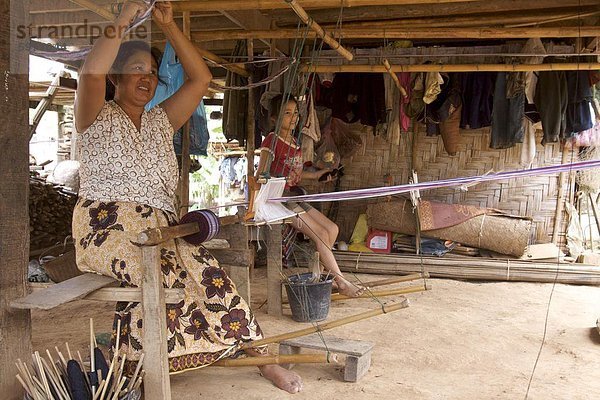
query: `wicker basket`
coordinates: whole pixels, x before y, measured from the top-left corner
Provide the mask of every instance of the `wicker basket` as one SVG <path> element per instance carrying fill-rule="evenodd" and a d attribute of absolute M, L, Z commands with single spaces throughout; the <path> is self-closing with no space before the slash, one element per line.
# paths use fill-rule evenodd
<path fill-rule="evenodd" d="M 43 267 L 51 280 L 57 283 L 67 280 L 82 274 L 82 272 L 77 268 L 75 248 L 72 243 L 67 243 L 54 246 L 50 248 L 40 256 L 40 263 Z"/>

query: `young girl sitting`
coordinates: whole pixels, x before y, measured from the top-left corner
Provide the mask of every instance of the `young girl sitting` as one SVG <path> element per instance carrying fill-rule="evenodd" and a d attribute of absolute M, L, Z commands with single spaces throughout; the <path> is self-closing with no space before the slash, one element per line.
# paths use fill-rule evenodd
<path fill-rule="evenodd" d="M 291 95 L 286 102 L 281 94 L 271 99 L 270 116 L 274 123 L 280 122 L 278 132 L 272 132 L 263 140 L 261 148 L 269 150 L 272 156 L 272 160 L 269 171 L 271 177 L 287 177 L 286 194 L 290 195 L 302 180 L 317 180 L 332 170 L 326 169 L 315 171 L 304 171 L 301 150 L 294 137 L 293 132 L 299 119 L 298 104 L 297 100 Z M 307 203 L 287 203 L 293 208 L 301 207 L 305 212 L 293 218 L 292 226 L 297 230 L 310 238 L 315 244 L 324 268 L 332 274 L 339 293 L 352 297 L 359 296 L 363 290 L 345 279 L 342 274 L 331 250 L 339 231 L 337 225 L 320 212 Z M 267 160 L 262 151 L 258 171 L 265 171 Z M 329 177 L 328 182 L 333 178 Z"/>

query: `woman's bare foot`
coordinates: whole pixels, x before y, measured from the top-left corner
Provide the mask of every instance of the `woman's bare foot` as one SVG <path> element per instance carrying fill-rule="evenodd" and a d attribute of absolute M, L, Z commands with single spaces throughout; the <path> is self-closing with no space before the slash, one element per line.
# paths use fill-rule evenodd
<path fill-rule="evenodd" d="M 302 381 L 299 375 L 293 371 L 287 370 L 279 365 L 273 364 L 259 367 L 261 374 L 279 388 L 293 394 L 300 392 L 303 387 Z"/>
<path fill-rule="evenodd" d="M 337 276 L 335 280 L 338 292 L 343 295 L 350 297 L 358 297 L 364 292 L 364 288 L 354 285 L 341 276 Z"/>

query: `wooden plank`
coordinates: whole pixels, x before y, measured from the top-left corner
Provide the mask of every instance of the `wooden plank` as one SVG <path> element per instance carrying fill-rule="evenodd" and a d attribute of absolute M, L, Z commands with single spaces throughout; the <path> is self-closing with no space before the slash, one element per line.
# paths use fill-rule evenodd
<path fill-rule="evenodd" d="M 525 254 L 519 258 L 522 260 L 533 260 L 553 258 L 560 258 L 566 256 L 560 249 L 560 248 L 553 243 L 545 243 L 543 244 L 539 244 L 529 245 L 526 249 Z"/>
<path fill-rule="evenodd" d="M 115 288 L 102 288 L 95 291 L 85 297 L 84 300 L 88 300 L 112 302 L 122 301 L 127 302 L 142 302 L 142 288 L 123 288 L 117 287 Z M 165 289 L 165 298 L 166 304 L 174 304 L 178 303 L 184 299 L 185 294 L 183 289 Z"/>
<path fill-rule="evenodd" d="M 144 399 L 149 400 L 171 400 L 167 344 L 167 337 L 165 295 L 160 268 L 160 258 L 158 246 L 145 246 L 141 249 L 144 268 L 144 273 L 142 283 L 142 298 L 144 329 L 143 345 L 145 356 L 143 364 L 146 374 L 144 381 Z"/>
<path fill-rule="evenodd" d="M 34 292 L 25 297 L 14 300 L 10 304 L 12 308 L 21 309 L 33 309 L 48 310 L 71 301 L 81 299 L 95 291 L 116 282 L 116 280 L 110 277 L 97 274 L 87 273 L 51 286 L 44 290 Z"/>
<path fill-rule="evenodd" d="M 3 83 L 0 88 L 0 96 L 3 100 L 0 106 L 0 115 L 1 125 L 0 136 L 3 152 L 0 162 L 2 181 L 0 188 L 0 392 L 3 400 L 23 400 L 23 390 L 16 378 L 15 360 L 20 359 L 25 360 L 31 358 L 31 323 L 29 311 L 11 310 L 9 304 L 12 300 L 26 295 L 29 243 L 29 226 L 28 203 L 29 178 L 28 167 L 29 154 L 28 125 L 28 39 L 24 43 L 17 40 L 10 27 L 27 26 L 29 1 L 18 0 L 0 1 L 0 13 L 2 20 L 0 28 L 0 62 L 3 78 Z"/>
<path fill-rule="evenodd" d="M 248 268 L 252 263 L 253 257 L 254 257 L 253 250 L 248 249 L 240 250 L 242 249 L 223 248 L 225 249 L 215 248 L 214 249 L 210 249 L 210 253 L 218 260 L 220 264 L 232 265 L 238 267 L 244 267 Z"/>
<path fill-rule="evenodd" d="M 340 353 L 355 356 L 361 356 L 371 351 L 374 347 L 374 343 L 366 341 L 353 340 L 340 338 L 332 336 L 322 336 L 317 334 L 310 335 L 298 338 L 282 341 L 281 344 L 296 347 L 320 350 L 324 350 L 335 353 Z"/>
<path fill-rule="evenodd" d="M 282 286 L 281 282 L 282 272 L 282 224 L 277 224 L 266 227 L 267 243 L 267 293 L 268 313 L 275 316 L 282 316 L 283 312 L 282 307 Z"/>

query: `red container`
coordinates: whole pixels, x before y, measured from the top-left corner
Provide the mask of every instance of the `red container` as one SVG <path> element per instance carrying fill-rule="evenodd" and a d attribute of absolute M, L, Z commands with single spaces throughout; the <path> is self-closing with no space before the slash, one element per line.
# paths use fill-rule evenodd
<path fill-rule="evenodd" d="M 370 230 L 369 234 L 367 238 L 366 244 L 368 248 L 377 253 L 390 253 L 392 246 L 392 232 L 383 231 L 377 230 Z"/>

